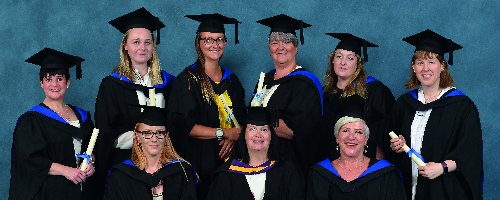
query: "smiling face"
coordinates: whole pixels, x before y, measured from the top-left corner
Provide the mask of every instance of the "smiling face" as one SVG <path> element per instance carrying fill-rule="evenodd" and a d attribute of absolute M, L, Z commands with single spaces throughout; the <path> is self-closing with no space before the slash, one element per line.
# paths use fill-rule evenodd
<path fill-rule="evenodd" d="M 248 150 L 248 152 L 263 152 L 267 154 L 267 153 L 269 149 L 271 138 L 271 131 L 269 126 L 268 125 L 262 126 L 258 126 L 250 124 L 248 124 L 246 129 L 245 132 L 245 138 Z"/>
<path fill-rule="evenodd" d="M 291 40 L 294 38 L 290 38 L 292 34 L 288 35 L 281 33 L 272 33 L 269 39 L 269 46 L 271 57 L 273 58 L 275 65 L 284 65 L 288 66 L 291 63 L 295 63 L 295 58 L 297 54 L 298 48 L 299 47 L 294 45 L 294 41 Z"/>
<path fill-rule="evenodd" d="M 219 61 L 219 60 L 222 56 L 223 55 L 226 42 L 225 41 L 225 37 L 223 33 L 222 33 L 201 32 L 199 44 L 201 50 L 204 56 L 205 61 Z M 218 42 L 216 41 L 220 38 L 224 40 L 224 42 Z M 210 38 L 212 39 L 209 43 Z"/>
<path fill-rule="evenodd" d="M 69 79 L 67 80 L 64 75 L 59 74 L 49 75 L 49 73 L 47 73 L 47 74 L 40 82 L 41 86 L 43 89 L 46 96 L 46 99 L 56 100 L 63 99 L 67 88 L 70 84 L 70 80 Z"/>
<path fill-rule="evenodd" d="M 156 135 L 152 135 L 150 139 L 145 139 L 141 133 L 135 132 L 136 138 L 137 140 L 140 144 L 146 158 L 151 157 L 157 157 L 161 156 L 161 153 L 164 147 L 166 142 L 166 138 L 168 137 L 168 133 L 167 132 L 167 136 L 161 139 L 158 139 L 157 134 Z M 166 131 L 166 127 L 164 126 L 150 126 L 146 124 L 142 123 L 140 123 L 138 129 L 137 127 L 137 131 L 152 131 L 150 132 Z"/>
<path fill-rule="evenodd" d="M 439 87 L 440 79 L 440 75 L 441 73 L 444 69 L 444 63 L 440 63 L 440 62 L 433 53 L 432 54 L 431 52 L 430 57 L 426 58 L 423 56 L 417 59 L 413 62 L 412 63 L 412 67 L 415 72 L 417 78 L 420 83 L 423 87 Z"/>
<path fill-rule="evenodd" d="M 335 74 L 339 77 L 339 79 L 351 80 L 355 73 L 357 68 L 357 62 L 358 60 L 356 55 L 354 52 L 341 49 L 337 49 L 332 60 L 334 70 Z"/>
<path fill-rule="evenodd" d="M 339 146 L 341 156 L 355 157 L 359 156 L 363 156 L 364 146 L 366 145 L 368 138 L 365 131 L 365 122 L 360 121 L 353 122 L 347 123 L 340 127 L 336 141 Z"/>
<path fill-rule="evenodd" d="M 123 47 L 127 52 L 127 53 L 130 58 L 132 66 L 142 65 L 147 63 L 151 58 L 153 53 L 153 39 L 152 33 L 148 29 L 142 28 L 134 28 L 129 30 L 127 40 L 123 43 Z"/>

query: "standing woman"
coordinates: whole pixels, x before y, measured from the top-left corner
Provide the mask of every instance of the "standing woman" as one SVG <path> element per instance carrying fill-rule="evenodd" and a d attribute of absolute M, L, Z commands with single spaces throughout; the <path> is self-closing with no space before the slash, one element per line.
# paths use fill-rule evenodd
<path fill-rule="evenodd" d="M 444 53 L 449 53 L 449 63 L 452 64 L 453 57 L 452 52 L 463 47 L 446 38 L 430 30 L 426 30 L 402 40 L 416 47 L 412 59 L 410 71 L 410 78 L 405 87 L 412 90 L 398 98 L 388 119 L 388 131 L 394 131 L 400 138 L 391 139 L 386 135 L 386 153 L 391 162 L 401 170 L 407 193 L 408 199 L 482 199 L 483 164 L 482 159 L 482 133 L 478 110 L 471 99 L 458 90 L 453 85 L 454 81 L 448 69 L 448 64 L 444 58 Z M 402 147 L 405 143 L 416 152 L 421 154 L 427 166 L 417 166 L 404 152 Z"/>
<path fill-rule="evenodd" d="M 64 104 L 64 95 L 70 84 L 70 77 L 68 69 L 77 64 L 77 80 L 81 75 L 81 68 L 80 63 L 84 60 L 79 57 L 66 54 L 49 48 L 45 48 L 25 61 L 40 66 L 40 84 L 46 95 L 45 100 L 22 115 L 18 120 L 14 133 L 11 162 L 11 176 L 9 194 L 9 199 L 15 200 L 28 199 L 72 199 L 76 200 L 83 199 L 82 183 L 95 172 L 91 162 L 84 172 L 78 168 L 82 160 L 76 156 L 86 149 L 94 126 L 89 112 L 69 104 Z"/>
<path fill-rule="evenodd" d="M 165 108 L 165 99 L 168 98 L 170 86 L 174 82 L 175 77 L 160 69 L 160 62 L 157 53 L 155 40 L 152 32 L 157 31 L 159 41 L 159 33 L 161 28 L 165 27 L 163 23 L 144 8 L 141 8 L 137 10 L 108 22 L 124 34 L 119 50 L 120 54 L 120 62 L 110 75 L 104 78 L 100 85 L 95 107 L 95 116 L 96 126 L 100 131 L 97 141 L 97 170 L 100 181 L 98 190 L 100 198 L 103 196 L 105 179 L 111 166 L 118 164 L 130 158 L 132 143 L 136 121 L 143 109 L 132 105 L 145 105 L 150 102 L 148 91 L 149 88 L 155 88 L 155 92 L 156 106 Z"/>
<path fill-rule="evenodd" d="M 296 56 L 298 52 L 298 40 L 294 30 L 300 29 L 301 40 L 303 44 L 303 36 L 302 29 L 312 26 L 302 21 L 295 19 L 283 14 L 258 21 L 256 22 L 272 28 L 268 38 L 268 46 L 276 68 L 265 74 L 262 83 L 259 81 L 254 92 L 254 97 L 251 103 L 254 106 L 275 107 L 280 109 L 278 116 L 279 126 L 275 129 L 278 139 L 280 151 L 291 158 L 292 162 L 299 167 L 303 174 L 306 175 L 309 169 L 315 162 L 319 160 L 316 149 L 320 135 L 322 110 L 322 92 L 319 79 L 314 75 L 296 63 Z"/>
<path fill-rule="evenodd" d="M 363 39 L 348 33 L 325 33 L 340 40 L 341 40 L 336 47 L 330 54 L 328 60 L 328 67 L 324 79 L 324 88 L 323 86 L 325 111 L 323 119 L 323 133 L 327 139 L 323 140 L 330 142 L 333 138 L 333 123 L 338 117 L 331 111 L 336 109 L 338 101 L 352 95 L 358 95 L 365 99 L 367 105 L 366 108 L 374 107 L 387 116 L 395 101 L 393 94 L 383 83 L 377 80 L 373 76 L 368 76 L 364 67 L 364 63 L 368 61 L 367 47 L 378 47 L 378 46 Z M 364 154 L 369 158 L 381 160 L 385 158 L 379 147 L 380 141 L 383 137 L 380 135 L 387 134 L 382 132 L 385 127 L 385 120 L 381 120 L 376 122 L 366 121 L 371 133 Z M 340 156 L 339 151 L 334 149 L 330 149 L 326 151 L 333 154 L 327 156 L 331 159 L 336 158 Z M 361 47 L 363 47 L 364 59 L 361 56 Z M 324 144 L 325 148 L 332 146 Z M 370 120 L 370 115 L 365 117 Z M 371 114 L 368 110 L 367 115 Z"/>
<path fill-rule="evenodd" d="M 195 47 L 198 57 L 194 64 L 188 67 L 181 72 L 172 87 L 172 94 L 169 100 L 169 109 L 184 116 L 176 118 L 177 130 L 173 144 L 181 156 L 190 162 L 198 173 L 200 178 L 198 186 L 198 199 L 204 199 L 208 187 L 210 183 L 210 176 L 224 161 L 230 155 L 233 150 L 234 143 L 237 139 L 241 130 L 240 128 L 236 128 L 219 96 L 223 95 L 229 106 L 244 106 L 244 89 L 237 76 L 227 68 L 219 66 L 219 62 L 224 52 L 227 40 L 225 34 L 224 24 L 238 24 L 237 19 L 227 17 L 217 14 L 188 15 L 185 17 L 201 22 L 198 28 L 195 39 Z M 234 115 L 239 122 L 244 119 L 244 111 L 235 111 Z"/>

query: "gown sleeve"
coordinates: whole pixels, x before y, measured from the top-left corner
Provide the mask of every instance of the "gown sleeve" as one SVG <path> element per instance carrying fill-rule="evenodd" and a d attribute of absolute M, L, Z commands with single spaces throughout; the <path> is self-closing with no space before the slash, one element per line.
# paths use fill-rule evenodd
<path fill-rule="evenodd" d="M 123 194 L 128 194 L 127 188 L 122 186 L 121 182 L 124 181 L 122 172 L 118 171 L 119 170 L 114 170 L 110 175 L 108 179 L 107 186 L 105 194 L 105 200 L 122 200 L 131 199 L 127 197 L 129 196 Z"/>
<path fill-rule="evenodd" d="M 229 200 L 230 198 L 230 193 L 229 191 L 231 188 L 229 183 L 224 181 L 225 180 L 229 180 L 229 177 L 225 177 L 220 173 L 218 173 L 213 179 L 211 184 L 209 188 L 208 195 L 207 194 L 206 200 L 221 200 L 225 199 Z"/>

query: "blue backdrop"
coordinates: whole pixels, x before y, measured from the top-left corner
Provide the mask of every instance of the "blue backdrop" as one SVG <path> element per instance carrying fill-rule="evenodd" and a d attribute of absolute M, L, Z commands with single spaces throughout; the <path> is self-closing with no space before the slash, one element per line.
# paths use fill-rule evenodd
<path fill-rule="evenodd" d="M 456 87 L 474 100 L 480 113 L 484 143 L 484 166 L 485 172 L 484 199 L 500 199 L 500 188 L 495 184 L 499 178 L 497 152 L 494 148 L 500 143 L 494 132 L 500 130 L 497 100 L 500 96 L 497 92 L 500 85 L 496 80 L 500 75 L 497 62 L 499 47 L 494 45 L 499 41 L 500 2 L 487 0 L 403 1 L 394 0 L 380 1 L 306 1 L 285 0 L 277 1 L 224 0 L 214 1 L 173 0 L 99 1 L 92 0 L 80 1 L 47 1 L 1 0 L 0 5 L 0 71 L 0 103 L 3 113 L 0 117 L 0 153 L 5 156 L 0 161 L 0 196 L 7 197 L 10 177 L 10 153 L 13 131 L 17 118 L 27 110 L 43 101 L 45 96 L 38 80 L 39 68 L 23 61 L 46 46 L 83 58 L 83 78 L 79 80 L 73 79 L 66 95 L 66 102 L 93 112 L 95 100 L 101 79 L 110 73 L 119 61 L 119 44 L 123 35 L 106 22 L 143 6 L 168 26 L 161 30 L 161 43 L 158 48 L 162 69 L 176 76 L 183 68 L 195 62 L 194 38 L 198 23 L 182 16 L 216 12 L 243 22 L 239 27 L 239 44 L 234 46 L 234 26 L 226 26 L 226 37 L 230 38 L 220 65 L 230 68 L 239 77 L 246 91 L 247 103 L 261 71 L 267 72 L 274 67 L 267 45 L 268 28 L 254 22 L 261 19 L 283 13 L 311 24 L 310 28 L 304 29 L 305 44 L 299 46 L 298 63 L 322 79 L 327 65 L 327 56 L 339 41 L 323 33 L 330 32 L 350 32 L 380 46 L 379 48 L 369 48 L 369 62 L 365 64 L 368 73 L 386 84 L 396 98 L 408 91 L 403 87 L 409 75 L 411 58 L 414 47 L 402 41 L 404 37 L 429 29 L 453 40 L 465 48 L 454 52 L 454 65 L 450 66 L 450 70 L 456 81 Z M 74 67 L 69 73 L 75 78 Z"/>

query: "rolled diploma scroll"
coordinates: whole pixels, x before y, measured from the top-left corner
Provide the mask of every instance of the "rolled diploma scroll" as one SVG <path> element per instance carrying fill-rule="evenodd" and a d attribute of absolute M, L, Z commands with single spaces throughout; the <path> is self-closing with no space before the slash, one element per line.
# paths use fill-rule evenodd
<path fill-rule="evenodd" d="M 266 74 L 262 72 L 261 71 L 260 76 L 256 92 L 257 95 L 261 93 L 262 91 L 263 83 L 265 75 Z M 253 97 L 255 98 L 252 101 L 252 106 L 260 106 L 261 103 L 258 101 L 257 97 Z M 262 96 L 261 98 L 263 98 Z"/>
<path fill-rule="evenodd" d="M 148 106 L 156 106 L 156 101 L 155 96 L 156 98 L 155 93 L 155 88 L 151 88 L 153 89 L 149 89 L 149 93 L 150 105 Z"/>
<path fill-rule="evenodd" d="M 419 158 L 413 153 L 412 153 L 411 157 L 414 162 L 419 166 L 426 166 L 426 164 Z M 398 138 L 398 137 L 392 130 L 389 134 L 391 138 Z M 408 152 L 410 149 L 405 143 L 403 147 L 403 148 L 405 152 Z"/>
<path fill-rule="evenodd" d="M 86 154 L 88 155 L 92 155 L 92 152 L 99 132 L 99 129 L 94 128 L 91 137 L 88 148 L 87 149 Z M 82 170 L 80 171 L 85 171 L 88 165 L 87 158 L 85 158 L 82 163 L 80 169 Z"/>
<path fill-rule="evenodd" d="M 233 114 L 231 109 L 230 109 L 228 104 L 224 96 L 222 95 L 224 94 L 220 94 L 219 97 L 223 103 L 225 108 L 227 111 L 236 128 L 240 128 L 240 127 L 234 115 Z"/>

